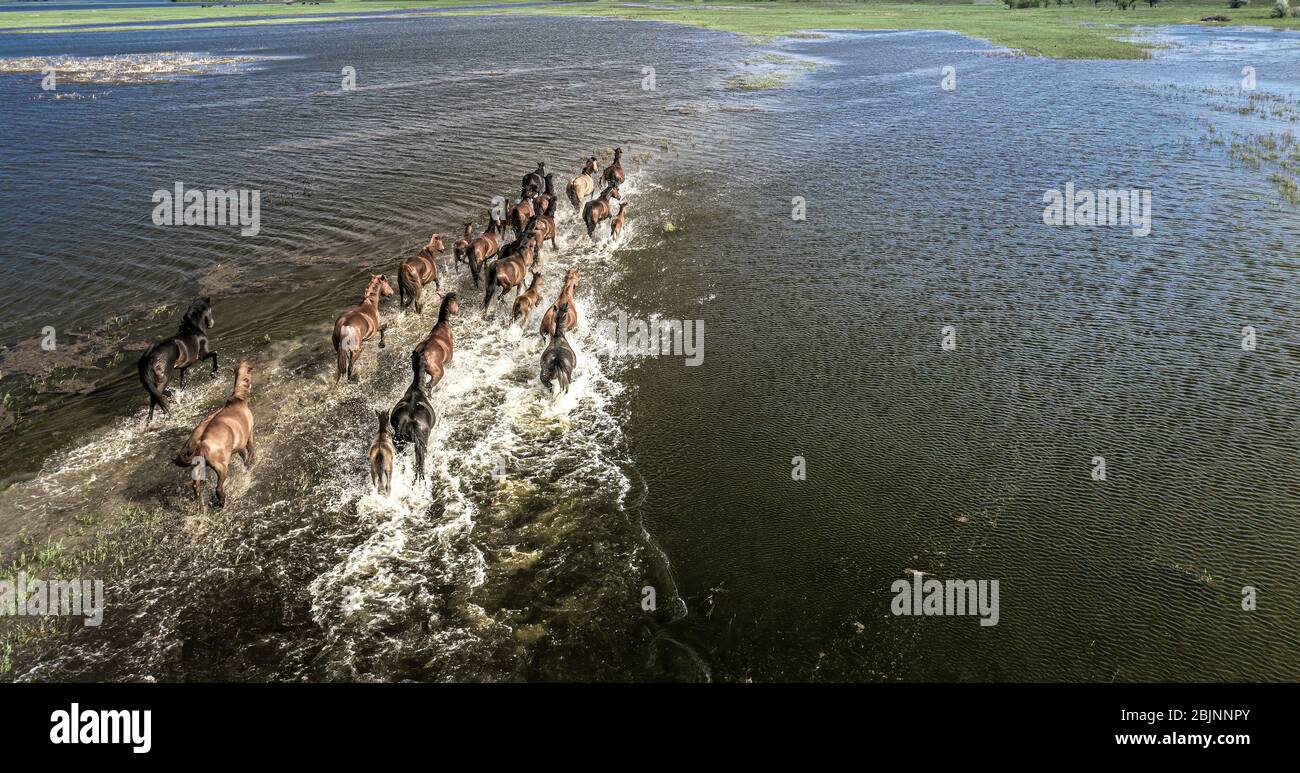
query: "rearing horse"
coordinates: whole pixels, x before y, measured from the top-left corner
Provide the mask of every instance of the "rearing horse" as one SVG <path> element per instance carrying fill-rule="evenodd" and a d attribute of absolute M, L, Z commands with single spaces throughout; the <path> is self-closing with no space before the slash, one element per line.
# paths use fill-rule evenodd
<path fill-rule="evenodd" d="M 174 371 L 180 371 L 179 384 L 183 388 L 188 367 L 208 358 L 212 358 L 212 371 L 215 376 L 218 368 L 217 354 L 209 349 L 208 331 L 214 324 L 209 298 L 204 297 L 196 300 L 189 307 L 176 334 L 151 346 L 138 360 L 138 370 L 140 381 L 150 397 L 150 405 L 146 423 L 147 428 L 152 418 L 155 407 L 161 407 L 165 413 L 169 411 L 167 386 Z"/>
<path fill-rule="evenodd" d="M 379 300 L 381 296 L 391 296 L 393 291 L 385 275 L 372 275 L 359 305 L 346 311 L 337 318 L 333 328 L 332 341 L 337 357 L 336 384 L 346 372 L 349 380 L 354 380 L 354 365 L 359 356 L 363 342 L 368 340 L 378 333 L 380 338 L 378 347 L 385 348 L 384 335 L 387 326 L 381 324 L 379 312 Z"/>

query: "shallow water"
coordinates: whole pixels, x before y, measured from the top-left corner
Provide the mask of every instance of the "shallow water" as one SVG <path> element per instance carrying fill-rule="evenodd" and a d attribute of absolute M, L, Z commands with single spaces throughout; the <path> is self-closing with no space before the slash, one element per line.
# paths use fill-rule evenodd
<path fill-rule="evenodd" d="M 1297 675 L 1295 425 L 1296 216 L 1258 170 L 1232 166 L 1204 130 L 1282 131 L 1288 123 L 1230 111 L 1203 89 L 1235 87 L 1241 62 L 1182 54 L 1163 64 L 1054 62 L 989 56 L 988 46 L 942 32 L 837 34 L 779 49 L 819 64 L 776 93 L 725 92 L 725 75 L 774 66 L 735 37 L 664 25 L 472 18 L 50 37 L 0 40 L 0 57 L 181 52 L 257 59 L 236 71 L 149 84 L 76 84 L 85 99 L 41 100 L 38 74 L 0 76 L 6 119 L 2 212 L 5 386 L 22 389 L 43 363 L 32 344 L 45 324 L 76 342 L 0 449 L 0 524 L 9 543 L 85 513 L 139 502 L 171 514 L 178 527 L 127 571 L 108 599 L 134 612 L 17 658 L 16 678 L 235 679 L 1294 679 Z M 464 295 L 454 362 L 434 402 L 441 415 L 427 490 L 403 466 L 392 498 L 367 493 L 364 456 L 376 409 L 389 408 L 410 382 L 404 355 L 432 323 L 384 306 L 392 346 L 365 351 L 361 385 L 330 387 L 329 321 L 357 299 L 370 270 L 392 270 L 434 230 L 452 235 L 543 158 L 562 185 L 586 152 L 623 145 L 632 230 L 622 246 L 590 245 L 568 220 L 546 295 L 554 295 L 562 268 L 578 266 L 583 320 L 630 316 L 705 320 L 705 362 L 603 355 L 594 324 L 579 328 L 580 375 L 570 396 L 550 404 L 536 383 L 537 341 L 479 316 L 479 299 L 444 260 L 444 279 Z M 253 359 L 261 461 L 251 473 L 236 464 L 227 509 L 194 515 L 183 472 L 165 463 L 191 426 L 229 393 L 228 377 L 195 372 L 175 414 L 143 433 L 134 353 L 172 328 L 180 305 L 199 292 L 215 296 L 217 349 Z M 969 618 L 891 617 L 889 585 L 908 571 L 1001 581 L 1001 622 L 989 628 Z M 262 233 L 152 226 L 150 194 L 175 183 L 263 190 Z M 1041 194 L 1070 180 L 1080 187 L 1152 189 L 1153 233 L 1043 226 Z M 1265 90 L 1295 97 L 1298 64 L 1245 48 Z M 1262 345 L 1247 355 L 1237 343 L 1242 324 L 1259 327 Z M 1260 609 L 1240 611 L 1242 586 L 1259 587 Z M 958 326 L 958 351 L 940 350 L 941 326 Z M 339 92 L 341 67 L 356 67 L 358 91 Z M 616 55 L 630 29 L 640 32 L 636 57 Z M 1108 480 L 1089 478 L 1094 455 L 1107 456 Z M 791 481 L 791 457 L 807 459 L 807 481 Z M 956 67 L 957 90 L 940 89 L 942 66 Z M 790 219 L 792 196 L 806 199 L 807 221 Z M 644 586 L 657 589 L 658 610 L 641 609 Z M 657 90 L 640 88 L 645 65 L 656 67 Z"/>

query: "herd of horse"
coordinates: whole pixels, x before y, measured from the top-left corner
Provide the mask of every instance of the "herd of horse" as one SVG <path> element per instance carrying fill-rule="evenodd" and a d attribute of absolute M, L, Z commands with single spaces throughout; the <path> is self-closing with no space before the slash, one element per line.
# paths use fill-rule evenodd
<path fill-rule="evenodd" d="M 540 164 L 522 177 L 519 201 L 490 213 L 485 229 L 476 236 L 473 222 L 465 223 L 462 237 L 453 244 L 453 264 L 457 272 L 466 264 L 475 287 L 484 290 L 483 314 L 491 315 L 493 298 L 502 304 L 511 290 L 517 292 L 508 325 L 525 325 L 542 302 L 541 254 L 546 241 L 556 251 L 558 197 L 553 186 L 553 176 Z M 414 448 L 416 480 L 423 480 L 428 439 L 438 419 L 430 396 L 454 356 L 452 320 L 459 312 L 459 296 L 453 291 L 442 296 L 436 324 L 411 353 L 412 383 L 391 410 L 376 412 L 379 427 L 368 449 L 372 487 L 384 496 L 390 494 L 393 457 L 408 444 Z M 230 459 L 238 455 L 250 469 L 255 461 L 253 415 L 249 402 L 253 371 L 247 359 L 241 359 L 234 370 L 234 387 L 227 401 L 197 425 L 172 462 L 192 469 L 193 490 L 201 509 L 205 508 L 202 485 L 210 468 L 217 475 L 212 506 L 223 507 Z M 176 334 L 151 346 L 138 361 L 139 378 L 150 400 L 145 426 L 150 424 L 156 407 L 168 413 L 172 379 L 177 373 L 182 388 L 188 368 L 210 358 L 214 376 L 218 370 L 218 355 L 210 346 L 209 331 L 214 325 L 210 297 L 201 297 L 190 305 Z M 543 314 L 538 332 L 545 344 L 540 360 L 539 380 L 552 396 L 567 392 L 578 357 L 565 336 L 579 324 L 574 296 L 580 272 L 572 267 L 566 271 L 560 292 Z M 356 380 L 355 368 L 365 343 L 377 336 L 379 349 L 387 346 L 379 301 L 395 293 L 386 275 L 372 274 L 359 304 L 342 313 L 334 322 L 331 339 L 336 356 L 336 383 Z M 621 149 L 615 149 L 612 163 L 599 171 L 596 157 L 588 157 L 564 191 L 594 242 L 598 226 L 608 220 L 611 236 L 620 238 L 625 224 L 626 204 L 614 214 L 612 202 L 620 199 L 619 186 L 625 181 Z M 435 232 L 414 257 L 402 259 L 397 272 L 399 307 L 423 315 L 425 288 L 431 284 L 441 294 L 438 257 L 445 249 L 443 238 Z"/>

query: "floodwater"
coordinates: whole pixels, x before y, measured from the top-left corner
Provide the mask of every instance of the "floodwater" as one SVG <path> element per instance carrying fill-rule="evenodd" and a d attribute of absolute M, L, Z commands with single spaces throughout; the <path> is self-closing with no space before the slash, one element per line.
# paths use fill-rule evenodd
<path fill-rule="evenodd" d="M 13 653 L 9 679 L 1290 680 L 1300 675 L 1297 496 L 1297 216 L 1261 169 L 1234 163 L 1210 136 L 1290 131 L 1300 68 L 1268 31 L 1231 31 L 1247 41 L 1235 58 L 1175 29 L 1189 48 L 1155 62 L 1061 62 L 1005 57 L 985 44 L 945 33 L 860 33 L 755 47 L 734 36 L 673 26 L 597 20 L 465 17 L 234 29 L 5 37 L 0 58 L 124 56 L 132 77 L 99 73 L 43 93 L 40 72 L 0 65 L 5 141 L 1 147 L 0 393 L 10 393 L 0 457 L 0 536 L 5 558 L 55 537 L 148 520 L 153 538 L 111 570 L 104 625 L 37 640 Z M 443 260 L 444 286 L 461 294 L 454 361 L 433 399 L 439 413 L 429 481 L 417 485 L 403 456 L 391 498 L 368 491 L 365 456 L 376 410 L 391 407 L 410 381 L 406 355 L 433 322 L 384 303 L 389 347 L 365 349 L 359 383 L 334 387 L 329 326 L 377 270 L 389 274 L 435 230 L 451 237 L 542 159 L 562 186 L 584 156 L 623 146 L 630 232 L 592 245 L 564 202 L 559 253 L 543 257 L 548 301 L 567 267 L 581 270 L 578 377 L 570 394 L 552 402 L 537 385 L 538 338 L 480 314 L 481 296 Z M 260 463 L 250 471 L 234 463 L 227 508 L 198 514 L 171 453 L 231 388 L 224 366 L 243 356 L 253 362 Z M 174 412 L 145 431 L 134 359 L 199 294 L 212 296 L 222 373 L 193 372 Z M 891 615 L 892 583 L 912 575 L 1000 581 L 1000 621 Z M 152 194 L 176 185 L 262 191 L 261 229 L 154 226 Z M 1044 190 L 1150 189 L 1152 229 L 1043 225 Z M 632 318 L 704 321 L 704 361 L 611 352 L 596 321 Z M 792 72 L 786 89 L 726 91 L 728 75 L 776 68 Z M 1243 65 L 1253 65 L 1273 112 L 1238 111 Z M 1256 328 L 1257 348 L 1242 350 L 1243 326 Z M 356 90 L 342 91 L 343 67 L 355 68 Z M 1241 609 L 1249 585 L 1258 608 Z"/>

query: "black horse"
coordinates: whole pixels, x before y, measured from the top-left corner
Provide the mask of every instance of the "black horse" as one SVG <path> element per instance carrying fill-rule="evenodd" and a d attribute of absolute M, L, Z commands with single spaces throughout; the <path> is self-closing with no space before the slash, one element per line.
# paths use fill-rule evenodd
<path fill-rule="evenodd" d="M 568 391 L 576 361 L 576 354 L 565 338 L 565 324 L 556 324 L 554 334 L 541 356 L 540 380 L 554 396 L 553 382 L 558 383 L 561 394 Z M 569 304 L 561 304 L 556 311 L 556 320 L 565 320 Z"/>
<path fill-rule="evenodd" d="M 436 413 L 422 385 L 424 369 L 424 363 L 419 350 L 412 353 L 413 382 L 406 392 L 390 412 L 390 422 L 393 429 L 393 438 L 395 449 L 400 452 L 408 442 L 414 445 L 416 457 L 416 480 L 423 480 L 428 438 L 437 421 Z"/>
<path fill-rule="evenodd" d="M 529 198 L 533 198 L 543 192 L 546 188 L 546 175 L 543 162 L 539 162 L 536 170 L 524 175 L 521 182 L 521 196 Z"/>
<path fill-rule="evenodd" d="M 192 302 L 182 321 L 178 333 L 151 346 L 138 360 L 138 370 L 140 381 L 150 397 L 150 406 L 145 427 L 151 422 L 155 407 L 161 407 L 165 413 L 169 411 L 168 399 L 171 395 L 168 385 L 175 370 L 180 372 L 179 384 L 183 388 L 188 367 L 211 357 L 212 362 L 212 373 L 216 375 L 218 368 L 217 352 L 209 350 L 208 330 L 215 324 L 210 307 L 210 298 L 203 297 Z"/>

